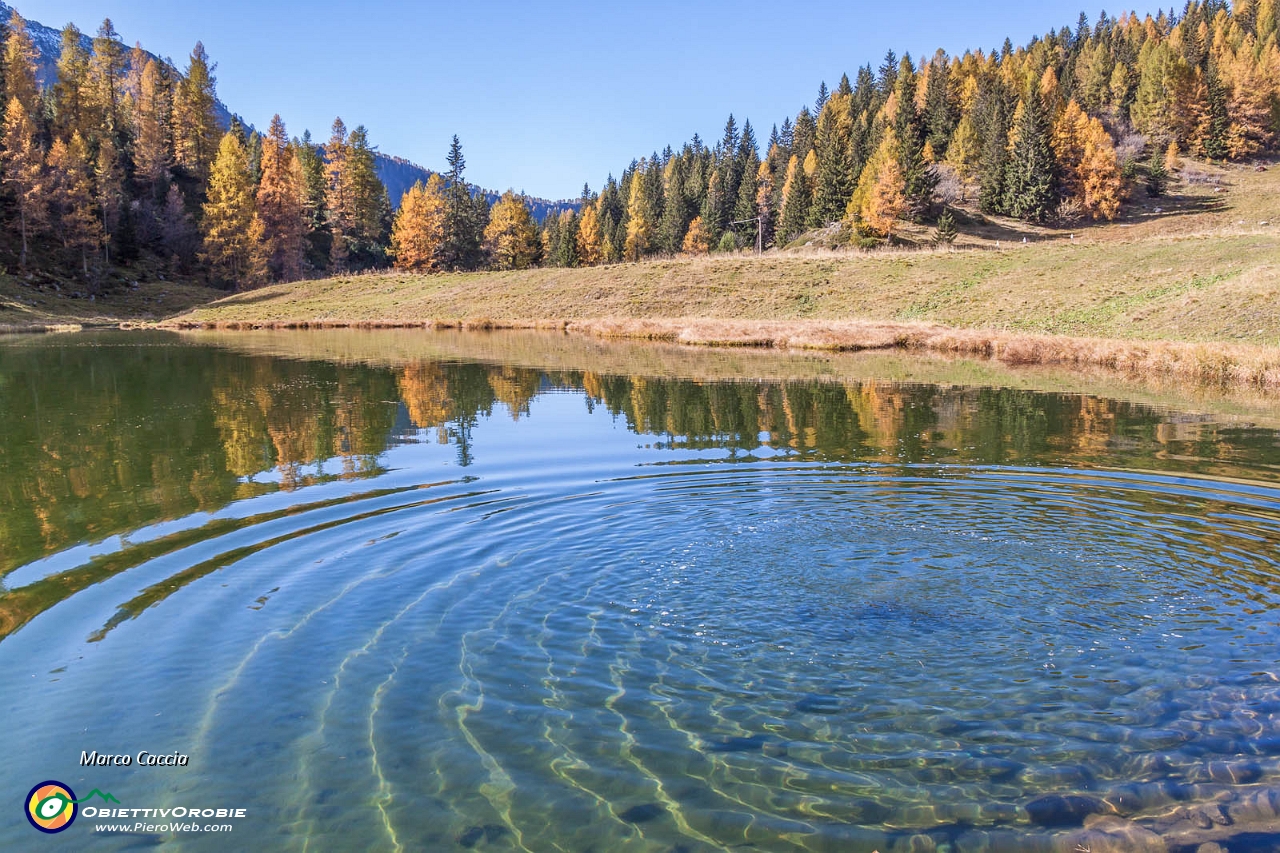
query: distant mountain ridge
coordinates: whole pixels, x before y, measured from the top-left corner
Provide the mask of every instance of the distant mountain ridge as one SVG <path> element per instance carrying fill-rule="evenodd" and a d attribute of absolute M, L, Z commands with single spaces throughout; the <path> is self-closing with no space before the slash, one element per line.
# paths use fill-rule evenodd
<path fill-rule="evenodd" d="M 377 172 L 386 187 L 394 207 L 398 207 L 400 198 L 418 181 L 426 183 L 430 176 L 437 173 L 406 159 L 375 152 Z M 578 200 L 562 200 L 554 201 L 526 196 L 526 201 L 534 217 L 540 222 L 544 221 L 548 215 L 558 215 L 566 210 L 578 210 L 582 203 Z M 501 197 L 501 192 L 479 188 L 491 205 Z"/>
<path fill-rule="evenodd" d="M 418 181 L 425 183 L 434 172 L 403 158 L 375 152 L 376 171 L 386 188 L 393 207 L 397 209 L 404 194 Z M 61 52 L 61 31 L 22 15 L 39 56 L 37 76 L 43 86 L 51 86 L 57 75 L 57 65 Z M 573 200 L 554 201 L 538 198 L 527 197 L 528 204 L 535 218 L 540 222 L 550 215 L 557 215 L 566 210 L 580 208 L 580 202 Z M 229 127 L 233 117 L 238 118 L 219 100 L 216 105 L 223 128 Z M 0 14 L 6 22 L 14 8 L 0 0 Z M 497 201 L 501 193 L 480 188 L 491 204 Z M 92 53 L 93 37 L 86 32 L 82 37 L 82 45 Z M 144 50 L 148 57 L 177 67 L 172 60 Z M 247 128 L 252 126 L 240 119 Z"/>
<path fill-rule="evenodd" d="M 61 29 L 56 29 L 22 15 L 27 25 L 28 31 L 38 52 L 37 78 L 42 86 L 49 87 L 57 80 L 57 64 L 61 54 Z M 224 128 L 229 127 L 233 117 L 237 117 L 220 100 L 215 104 L 219 120 Z M 0 15 L 6 23 L 14 8 L 0 0 Z M 82 32 L 81 45 L 92 54 L 93 36 Z M 173 67 L 177 67 L 171 59 L 162 57 L 144 49 L 147 57 L 167 64 Z M 125 43 L 125 62 L 128 67 L 131 57 L 131 46 Z"/>

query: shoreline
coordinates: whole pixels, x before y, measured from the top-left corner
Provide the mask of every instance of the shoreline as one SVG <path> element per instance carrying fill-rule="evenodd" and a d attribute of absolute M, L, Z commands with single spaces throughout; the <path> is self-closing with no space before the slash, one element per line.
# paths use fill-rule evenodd
<path fill-rule="evenodd" d="M 882 351 L 929 352 L 991 359 L 1010 366 L 1049 366 L 1102 368 L 1128 376 L 1159 376 L 1201 384 L 1251 387 L 1266 391 L 1280 391 L 1280 348 L 1234 344 L 1064 336 L 953 327 L 936 323 L 863 320 L 788 320 L 770 321 L 700 318 L 628 318 L 497 320 L 485 317 L 462 320 L 359 320 L 325 319 L 277 321 L 176 319 L 158 323 L 121 323 L 121 329 L 236 331 L 249 330 L 408 329 L 484 331 L 532 330 L 610 339 L 624 339 L 721 348 L 754 348 L 790 351 L 851 352 Z"/>

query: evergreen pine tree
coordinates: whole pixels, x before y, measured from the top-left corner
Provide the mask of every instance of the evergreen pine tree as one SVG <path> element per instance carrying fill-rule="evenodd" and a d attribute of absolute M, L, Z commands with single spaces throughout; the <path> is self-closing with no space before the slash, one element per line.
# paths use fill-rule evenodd
<path fill-rule="evenodd" d="M 935 237 L 935 242 L 941 245 L 951 245 L 955 240 L 958 234 L 958 230 L 954 218 L 949 210 L 945 210 L 938 219 Z"/>
<path fill-rule="evenodd" d="M 758 187 L 756 181 L 760 166 L 760 160 L 753 131 L 748 120 L 745 124 L 738 152 L 738 168 L 741 176 L 730 219 L 741 223 L 736 227 L 737 234 L 745 241 L 755 242 L 757 229 L 757 222 L 746 222 L 759 216 L 757 202 Z"/>
<path fill-rule="evenodd" d="M 721 202 L 718 206 L 718 217 L 711 223 L 718 233 L 726 229 L 731 218 L 743 174 L 739 151 L 740 137 L 732 113 L 726 122 L 724 134 L 718 150 L 717 167 L 720 183 Z"/>
<path fill-rule="evenodd" d="M 895 92 L 897 99 L 897 109 L 894 126 L 898 147 L 898 163 L 903 182 L 902 192 L 905 198 L 907 215 L 917 219 L 926 213 L 931 206 L 938 179 L 936 172 L 924 156 L 926 133 L 925 125 L 916 105 L 917 77 L 909 55 L 904 55 L 900 64 Z"/>
<path fill-rule="evenodd" d="M 255 187 L 260 183 L 262 174 L 263 144 L 262 136 L 258 132 L 245 129 L 245 144 L 249 159 L 251 179 Z"/>
<path fill-rule="evenodd" d="M 853 106 L 852 110 L 855 115 L 860 115 L 865 112 L 872 112 L 877 95 L 875 76 L 869 63 L 859 69 L 852 102 Z"/>
<path fill-rule="evenodd" d="M 824 80 L 820 85 L 814 107 L 814 112 L 820 115 L 829 100 L 829 93 Z"/>
<path fill-rule="evenodd" d="M 661 247 L 664 252 L 674 254 L 679 251 L 693 213 L 685 186 L 685 166 L 683 157 L 674 157 L 666 168 L 666 201 L 659 230 Z"/>
<path fill-rule="evenodd" d="M 794 138 L 794 128 L 789 116 L 784 118 L 783 124 L 779 136 L 779 144 L 782 150 L 787 153 L 788 157 L 790 156 L 790 150 L 793 144 Z"/>
<path fill-rule="evenodd" d="M 662 248 L 661 228 L 666 200 L 664 170 L 664 164 L 669 165 L 670 160 L 655 154 L 649 161 L 649 167 L 645 171 L 643 178 L 643 188 L 646 220 L 651 224 L 651 250 L 658 250 Z"/>
<path fill-rule="evenodd" d="M 1032 90 L 1017 108 L 1010 136 L 1011 144 L 1004 186 L 1004 210 L 1011 216 L 1029 221 L 1040 222 L 1047 218 L 1053 210 L 1056 185 L 1056 161 L 1050 139 L 1049 125 L 1045 109 L 1038 92 Z"/>
<path fill-rule="evenodd" d="M 805 106 L 798 113 L 793 132 L 793 143 L 791 147 L 791 153 L 799 158 L 802 163 L 814 145 L 816 133 L 816 121 Z"/>
<path fill-rule="evenodd" d="M 809 214 L 809 222 L 817 228 L 836 221 L 842 217 L 853 188 L 851 169 L 854 128 L 850 112 L 852 96 L 838 94 L 830 99 L 818 119 L 814 146 L 817 162 L 817 171 L 814 177 L 814 198 Z"/>
<path fill-rule="evenodd" d="M 808 220 L 812 194 L 808 179 L 799 160 L 794 154 L 789 161 L 784 182 L 780 223 L 778 227 L 778 241 L 782 246 L 790 242 L 804 232 Z"/>
<path fill-rule="evenodd" d="M 346 183 L 351 214 L 349 238 L 351 243 L 352 260 L 362 269 L 384 263 L 386 239 L 390 224 L 390 205 L 386 189 L 376 173 L 375 151 L 369 144 L 366 128 L 359 126 L 352 131 L 348 140 L 348 153 Z"/>
<path fill-rule="evenodd" d="M 179 85 L 174 117 L 175 157 L 179 165 L 202 186 L 208 179 L 212 162 L 219 147 L 221 134 L 216 113 L 216 82 L 203 44 L 198 41 L 192 52 L 186 73 Z"/>
<path fill-rule="evenodd" d="M 1204 134 L 1203 149 L 1206 157 L 1210 159 L 1226 159 L 1229 153 L 1227 140 L 1230 127 L 1226 87 L 1220 77 L 1216 64 L 1210 62 L 1206 76 L 1208 117 L 1207 128 Z"/>
<path fill-rule="evenodd" d="M 579 266 L 578 244 L 579 216 L 575 210 L 569 209 L 561 212 L 559 216 L 549 215 L 549 220 L 558 220 L 558 229 L 560 233 L 560 238 L 557 254 L 553 260 L 554 265 L 565 268 L 571 268 Z"/>
<path fill-rule="evenodd" d="M 899 71 L 900 65 L 897 55 L 893 50 L 888 50 L 878 71 L 876 83 L 879 95 L 882 101 L 887 100 L 894 91 L 897 85 L 897 75 Z"/>
<path fill-rule="evenodd" d="M 1163 196 L 1167 189 L 1169 178 L 1169 171 L 1165 168 L 1164 157 L 1156 151 L 1152 156 L 1147 165 L 1146 174 L 1146 187 L 1147 195 L 1152 198 Z"/>
<path fill-rule="evenodd" d="M 446 175 L 446 204 L 442 266 L 451 270 L 468 270 L 478 268 L 481 260 L 484 225 L 480 224 L 477 202 L 472 197 L 471 187 L 464 179 L 465 161 L 458 137 L 454 134 L 447 158 L 449 169 Z"/>
<path fill-rule="evenodd" d="M 304 235 L 306 243 L 306 257 L 308 265 L 314 269 L 323 269 L 328 262 L 332 238 L 327 226 L 328 218 L 326 203 L 327 185 L 324 162 L 317 147 L 313 144 L 310 132 L 306 131 L 294 147 L 303 187 Z"/>
<path fill-rule="evenodd" d="M 110 19 L 104 19 L 93 42 L 93 52 L 89 64 L 87 81 L 88 103 L 93 115 L 94 131 L 102 138 L 110 138 L 117 147 L 123 146 L 125 130 L 121 114 L 120 95 L 125 59 L 125 49 Z"/>
<path fill-rule="evenodd" d="M 957 112 L 952 101 L 948 60 L 945 52 L 939 50 L 935 55 L 930 65 L 925 98 L 925 120 L 928 142 L 931 146 L 937 159 L 941 160 L 946 156 L 947 150 L 958 122 Z"/>
<path fill-rule="evenodd" d="M 984 211 L 998 213 L 1005 211 L 1005 184 L 1009 156 L 1010 112 L 1008 95 L 1002 84 L 997 81 L 992 81 L 981 91 L 976 109 L 979 143 L 978 179 L 980 184 L 979 203 Z"/>

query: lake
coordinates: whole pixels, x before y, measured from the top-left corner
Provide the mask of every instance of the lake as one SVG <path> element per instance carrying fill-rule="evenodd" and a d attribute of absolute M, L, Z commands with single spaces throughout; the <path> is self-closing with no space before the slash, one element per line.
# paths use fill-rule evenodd
<path fill-rule="evenodd" d="M 8 810 L 0 826 L 1 849 L 704 851 L 1193 850 L 1208 842 L 1236 852 L 1280 847 L 1280 400 L 906 356 L 796 355 L 605 343 L 551 334 L 333 331 L 217 334 L 103 333 L 0 339 L 0 749 Z M 64 833 L 42 837 L 15 815 L 24 792 L 46 779 L 73 787 L 81 813 Z M 168 829 L 165 819 L 96 820 L 90 808 L 178 809 L 245 809 L 228 833 Z M 81 766 L 90 751 L 135 758 L 130 766 Z M 185 766 L 138 766 L 142 753 L 184 756 Z"/>

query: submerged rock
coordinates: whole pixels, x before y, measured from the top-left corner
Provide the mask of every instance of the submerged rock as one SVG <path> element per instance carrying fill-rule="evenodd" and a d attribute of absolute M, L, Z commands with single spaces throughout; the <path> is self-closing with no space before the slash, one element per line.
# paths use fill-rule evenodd
<path fill-rule="evenodd" d="M 1092 853 L 1167 853 L 1169 847 L 1160 836 L 1134 822 L 1113 816 L 1091 815 L 1085 822 L 1085 827 L 1058 839 L 1054 847 L 1062 853 L 1078 853 L 1083 850 Z"/>
<path fill-rule="evenodd" d="M 654 820 L 664 814 L 666 810 L 662 804 L 656 803 L 648 803 L 628 808 L 619 814 L 620 819 L 629 823 L 642 823 Z"/>
<path fill-rule="evenodd" d="M 463 847 L 469 849 L 474 848 L 481 840 L 488 841 L 495 841 L 510 833 L 510 829 L 505 826 L 497 824 L 488 824 L 483 826 L 477 825 L 471 826 L 457 837 L 457 842 Z"/>
<path fill-rule="evenodd" d="M 1231 804 L 1228 809 L 1229 815 L 1233 822 L 1244 824 L 1270 822 L 1280 817 L 1280 789 L 1272 788 L 1262 788 L 1241 797 L 1239 801 Z"/>
<path fill-rule="evenodd" d="M 1025 809 L 1033 824 L 1048 827 L 1069 826 L 1082 824 L 1086 817 L 1097 814 L 1105 810 L 1104 804 L 1096 798 L 1079 795 L 1070 795 L 1048 794 L 1033 800 L 1026 805 Z"/>
<path fill-rule="evenodd" d="M 735 736 L 727 736 L 710 740 L 704 741 L 704 749 L 708 752 L 716 753 L 749 752 L 761 751 L 770 740 L 764 735 L 754 735 L 749 737 Z"/>

